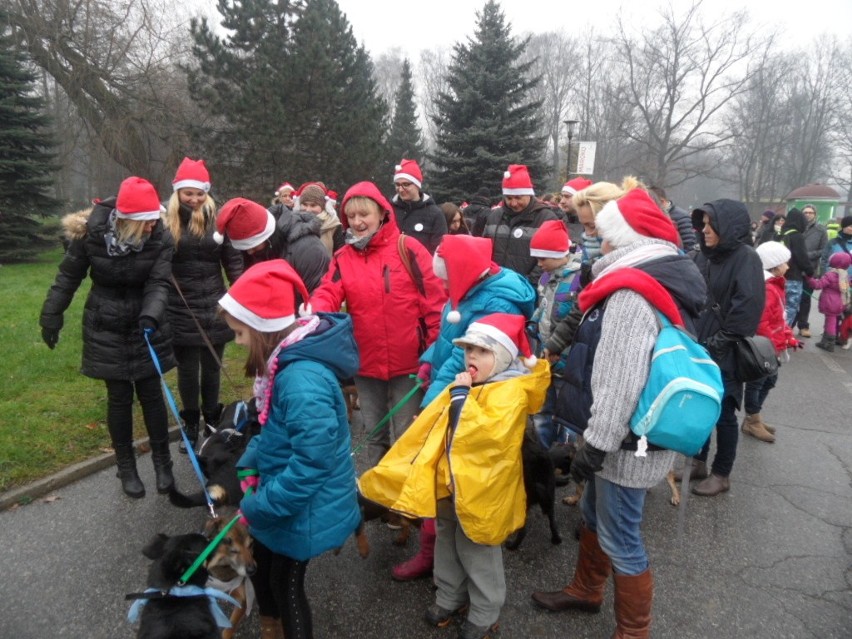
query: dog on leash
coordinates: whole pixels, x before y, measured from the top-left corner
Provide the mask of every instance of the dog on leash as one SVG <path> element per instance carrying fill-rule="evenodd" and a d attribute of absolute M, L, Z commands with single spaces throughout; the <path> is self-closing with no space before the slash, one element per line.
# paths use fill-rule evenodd
<path fill-rule="evenodd" d="M 233 597 L 240 605 L 235 606 L 230 616 L 231 627 L 222 631 L 221 639 L 232 639 L 242 618 L 251 611 L 254 600 L 254 591 L 250 577 L 256 572 L 257 566 L 252 553 L 252 539 L 246 527 L 238 522 L 231 527 L 207 560 L 207 571 L 209 576 L 206 585 L 221 591 Z M 205 536 L 210 540 L 215 539 L 236 513 L 234 510 L 227 515 L 208 520 L 205 526 Z"/>
<path fill-rule="evenodd" d="M 399 532 L 392 542 L 398 546 L 405 546 L 410 536 L 412 526 L 416 526 L 418 522 L 392 512 L 387 508 L 377 503 L 364 498 L 359 491 L 357 496 L 361 513 L 361 520 L 354 534 L 356 546 L 359 554 L 362 558 L 368 558 L 370 551 L 370 545 L 365 526 L 368 521 L 379 519 L 399 525 Z"/>

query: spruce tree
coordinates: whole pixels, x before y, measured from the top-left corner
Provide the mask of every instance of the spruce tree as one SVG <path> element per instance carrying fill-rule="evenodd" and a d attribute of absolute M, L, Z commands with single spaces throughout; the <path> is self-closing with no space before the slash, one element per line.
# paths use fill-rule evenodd
<path fill-rule="evenodd" d="M 422 134 L 418 123 L 411 67 L 408 59 L 404 59 L 401 67 L 399 84 L 395 94 L 393 115 L 387 140 L 385 158 L 387 180 L 391 180 L 395 165 L 403 158 L 414 159 L 422 164 L 424 157 L 422 138 Z"/>
<path fill-rule="evenodd" d="M 438 114 L 434 119 L 437 129 L 435 153 L 431 157 L 436 166 L 432 180 L 434 195 L 440 199 L 463 200 L 484 185 L 494 193 L 499 193 L 503 173 L 511 163 L 528 165 L 535 184 L 544 183 L 542 155 L 545 140 L 538 134 L 541 103 L 532 98 L 529 90 L 539 83 L 539 78 L 530 76 L 531 63 L 520 63 L 528 40 L 515 41 L 498 2 L 489 0 L 477 15 L 477 26 L 473 37 L 465 44 L 456 44 L 448 72 L 448 91 L 437 95 Z"/>
<path fill-rule="evenodd" d="M 38 219 L 54 212 L 59 203 L 47 194 L 52 186 L 52 175 L 55 170 L 53 149 L 54 143 L 48 131 L 49 121 L 44 112 L 44 101 L 34 93 L 35 75 L 26 67 L 26 58 L 17 49 L 10 35 L 0 30 L 0 238 L 0 264 L 33 259 L 40 250 L 50 245 L 51 241 L 42 236 L 42 222 Z"/>

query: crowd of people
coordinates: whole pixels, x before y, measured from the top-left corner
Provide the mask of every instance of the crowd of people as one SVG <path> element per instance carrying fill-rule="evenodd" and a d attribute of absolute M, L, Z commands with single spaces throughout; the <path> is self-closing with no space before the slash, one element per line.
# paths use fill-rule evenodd
<path fill-rule="evenodd" d="M 671 202 L 664 189 L 627 177 L 619 184 L 573 178 L 554 196 L 538 197 L 527 166 L 512 164 L 505 170 L 498 202 L 482 187 L 467 202 L 438 204 L 423 190 L 424 176 L 417 161 L 403 158 L 395 168 L 390 199 L 372 181 L 352 184 L 341 200 L 320 181 L 279 185 L 269 207 L 241 197 L 216 206 L 204 161 L 185 158 L 176 171 L 169 200 L 162 204 L 153 185 L 139 176 L 123 180 L 117 195 L 64 219 L 68 247 L 39 317 L 43 340 L 53 350 L 74 294 L 87 276 L 92 280 L 83 315 L 83 374 L 105 382 L 108 424 L 122 490 L 131 499 L 145 496 L 133 445 L 133 397 L 138 398 L 151 444 L 157 492 L 168 493 L 174 485 L 161 373 L 177 367 L 182 424 L 192 447 L 205 426 L 219 420 L 221 358 L 228 341 L 244 346 L 261 430 L 238 463 L 247 490 L 240 507 L 255 540 L 256 584 L 264 639 L 312 637 L 311 609 L 303 586 L 310 558 L 342 545 L 360 522 L 358 494 L 406 517 L 421 519 L 418 553 L 390 571 L 396 581 L 433 577 L 436 599 L 424 603 L 425 622 L 442 628 L 461 615 L 460 638 L 492 637 L 506 596 L 501 545 L 526 517 L 520 447 L 528 429 L 545 449 L 569 443 L 577 448 L 570 471 L 583 490 L 577 564 L 567 587 L 531 593 L 534 604 L 552 611 L 599 611 L 610 575 L 615 587 L 616 637 L 648 637 L 652 620 L 653 575 L 640 531 L 646 492 L 673 468 L 675 452 L 654 447 L 640 457 L 628 423 L 649 373 L 660 308 L 672 308 L 721 369 L 725 389 L 710 462 L 711 437 L 691 462 L 692 493 L 711 498 L 729 490 L 740 432 L 770 444 L 778 434 L 760 415 L 778 374 L 744 384 L 737 376 L 736 343 L 756 333 L 770 338 L 780 361 L 810 337 L 810 299 L 819 290 L 819 310 L 825 318 L 820 349 L 849 348 L 852 216 L 841 219 L 831 238 L 812 205 L 780 214 L 769 210 L 754 225 L 743 202 L 720 198 L 687 212 Z M 366 432 L 391 415 L 367 444 L 367 470 L 357 479 L 342 385 L 355 385 Z"/>

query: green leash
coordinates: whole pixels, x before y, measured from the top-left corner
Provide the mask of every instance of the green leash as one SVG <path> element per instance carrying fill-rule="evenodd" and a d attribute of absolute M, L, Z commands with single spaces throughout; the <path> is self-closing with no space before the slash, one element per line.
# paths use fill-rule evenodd
<path fill-rule="evenodd" d="M 369 441 L 411 398 L 422 386 L 423 381 L 415 375 L 408 376 L 415 379 L 415 385 L 389 412 L 373 429 L 370 433 L 368 433 L 357 447 L 352 451 L 351 456 L 355 456 Z"/>

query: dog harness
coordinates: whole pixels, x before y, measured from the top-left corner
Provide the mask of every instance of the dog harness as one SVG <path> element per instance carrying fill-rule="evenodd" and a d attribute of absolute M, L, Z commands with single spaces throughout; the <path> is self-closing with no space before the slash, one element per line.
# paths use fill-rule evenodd
<path fill-rule="evenodd" d="M 189 586 L 175 586 L 166 592 L 153 588 L 148 588 L 142 593 L 127 595 L 127 599 L 136 599 L 128 611 L 128 620 L 131 624 L 137 622 L 142 609 L 150 599 L 177 598 L 195 598 L 204 597 L 208 598 L 210 611 L 214 618 L 219 628 L 231 628 L 231 624 L 229 619 L 220 608 L 216 600 L 221 600 L 240 608 L 239 603 L 229 595 L 213 588 L 203 588 L 193 585 Z"/>
<path fill-rule="evenodd" d="M 245 582 L 246 610 L 246 616 L 250 615 L 252 610 L 255 598 L 255 591 L 251 579 L 239 575 L 228 581 L 224 581 L 212 576 L 209 576 L 206 584 L 207 588 L 214 588 L 219 591 L 229 594 Z"/>

